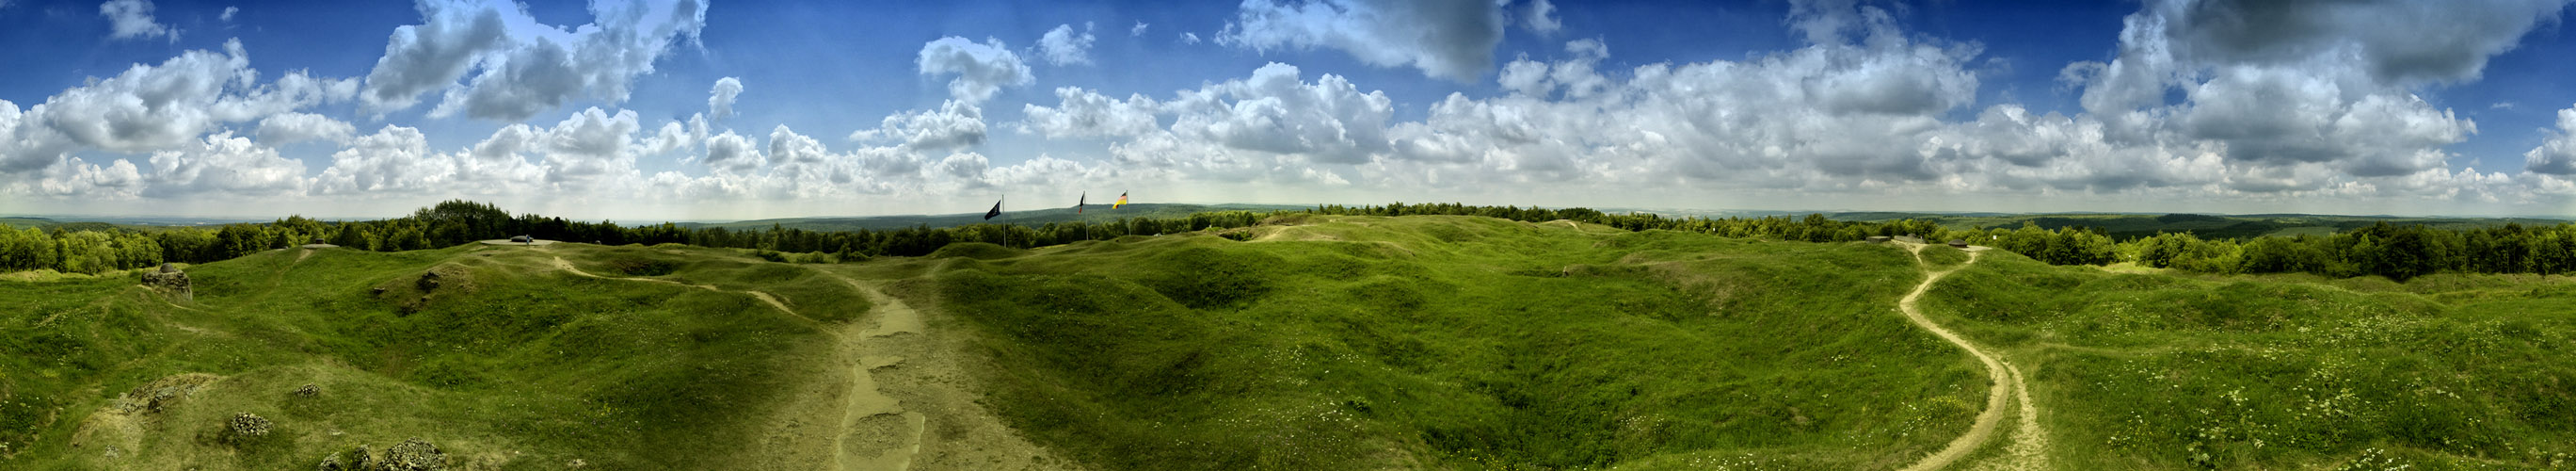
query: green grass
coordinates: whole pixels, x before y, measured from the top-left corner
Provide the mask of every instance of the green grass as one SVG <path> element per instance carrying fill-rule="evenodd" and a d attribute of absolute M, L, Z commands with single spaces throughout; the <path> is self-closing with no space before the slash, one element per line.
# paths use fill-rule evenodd
<path fill-rule="evenodd" d="M 1931 245 L 1923 248 L 1919 254 L 1924 265 L 1931 270 L 1946 270 L 1958 267 L 1970 261 L 1970 255 L 1965 251 L 1945 245 Z"/>
<path fill-rule="evenodd" d="M 2049 266 L 2006 252 L 1925 248 L 1920 260 L 1892 245 L 1747 241 L 1687 233 L 1451 216 L 1367 217 L 1304 216 L 1258 227 L 1021 249 L 958 243 L 926 256 L 834 265 L 767 263 L 741 250 L 678 246 L 469 246 L 395 253 L 283 250 L 190 267 L 197 300 L 174 304 L 134 283 L 134 274 L 0 276 L 0 417 L 0 469 L 308 469 L 333 452 L 424 437 L 447 449 L 457 466 L 555 470 L 576 458 L 603 470 L 760 468 L 762 445 L 795 395 L 832 376 L 835 335 L 872 307 L 849 279 L 866 280 L 924 310 L 933 334 L 960 341 L 983 404 L 1021 434 L 1093 469 L 1891 469 L 1906 465 L 1962 434 L 1984 403 L 1985 373 L 1966 354 L 1911 325 L 1893 306 L 1929 270 L 1957 268 L 1922 300 L 1929 317 L 2001 352 L 2026 374 L 2058 469 L 2563 469 L 2576 460 L 2576 278 L 2562 276 L 2433 274 L 2406 281 L 2285 275 L 2228 277 Z M 197 393 L 121 429 L 104 410 L 133 387 L 193 372 L 219 376 Z M 218 427 L 237 411 L 274 419 L 277 432 L 262 440 L 227 444 Z M 591 278 L 553 269 L 558 258 L 589 274 L 667 282 Z M 324 392 L 313 399 L 288 394 L 308 382 Z M 777 298 L 784 313 L 746 291 Z"/>
<path fill-rule="evenodd" d="M 1711 460 L 1755 453 L 1766 468 L 1844 469 L 1894 466 L 1932 450 L 1963 429 L 1982 400 L 1982 383 L 1969 360 L 1905 324 L 1892 302 L 1920 278 L 1909 256 L 1890 247 L 1861 244 L 1768 244 L 1661 231 L 1614 234 L 1469 217 L 1336 218 L 1296 229 L 1338 240 L 1245 243 L 1204 235 L 1102 242 L 1011 258 L 949 258 L 932 273 L 947 308 L 989 335 L 985 346 L 1001 365 L 993 399 L 1011 423 L 1043 441 L 1110 469 L 1338 469 L 1379 466 L 1485 469 L 1694 469 Z"/>
<path fill-rule="evenodd" d="M 868 311 L 870 303 L 846 283 L 828 273 L 808 266 L 766 262 L 743 254 L 742 250 L 707 248 L 668 244 L 648 248 L 635 245 L 608 247 L 580 244 L 564 246 L 559 252 L 581 258 L 573 264 L 587 272 L 603 276 L 649 278 L 689 285 L 706 285 L 725 290 L 763 292 L 778 298 L 799 316 L 825 323 L 846 322 Z"/>
<path fill-rule="evenodd" d="M 2444 274 L 2398 284 L 2375 278 L 2330 282 L 2307 276 L 2184 278 L 2045 266 L 2014 255 L 1990 251 L 1977 265 L 1943 280 L 1923 304 L 1936 319 L 1951 323 L 1982 343 L 2001 346 L 2031 375 L 2059 465 L 2075 469 L 2306 468 L 2410 465 L 2415 469 L 2556 469 L 2576 462 L 2576 355 L 2568 347 L 2576 336 L 2576 280 L 2560 277 Z"/>
<path fill-rule="evenodd" d="M 1283 210 L 1292 211 L 1312 208 L 1298 205 L 1226 204 L 1208 205 L 1156 203 L 1129 204 L 1117 209 L 1109 208 L 1118 196 L 1109 194 L 1099 203 L 1092 203 L 1083 211 L 1077 212 L 1070 202 L 1047 202 L 1062 205 L 1040 208 L 1014 203 L 993 219 L 983 219 L 983 212 L 924 215 L 792 218 L 703 223 L 681 223 L 687 227 L 718 227 L 736 230 L 764 230 L 773 226 L 817 231 L 896 230 L 923 226 L 938 228 L 987 223 L 998 224 L 1037 225 L 1052 223 L 1086 222 L 1098 224 L 1125 218 L 1184 218 L 1196 213 L 1238 210 L 1263 212 Z"/>
<path fill-rule="evenodd" d="M 775 312 L 747 296 L 675 285 L 594 279 L 544 269 L 553 253 L 579 257 L 616 248 L 577 248 L 551 252 L 469 245 L 449 249 L 392 253 L 324 249 L 298 261 L 298 251 L 275 251 L 192 268 L 197 301 L 174 306 L 122 276 L 21 283 L 0 290 L 0 304 L 22 307 L 0 316 L 0 369 L 0 441 L 10 445 L 12 469 L 173 468 L 309 469 L 327 454 L 367 443 L 379 450 L 412 435 L 428 438 L 457 457 L 505 456 L 513 468 L 550 469 L 574 459 L 612 468 L 722 468 L 738 459 L 773 396 L 799 381 L 788 362 L 829 351 L 812 322 Z M 69 447 L 84 419 L 136 385 L 183 373 L 208 373 L 224 377 L 144 423 L 136 448 L 99 433 L 78 449 Z M 234 412 L 253 412 L 278 422 L 273 438 L 238 453 L 206 437 Z M 706 283 L 769 282 L 791 285 L 805 277 L 766 278 L 724 265 L 741 260 L 691 253 L 682 262 L 707 273 Z M 423 292 L 415 281 L 432 268 L 450 274 L 438 289 Z M 287 393 L 307 382 L 323 388 L 319 399 L 291 399 Z M 102 457 L 104 446 L 124 447 L 125 461 Z M 805 300 L 785 288 L 781 297 Z"/>

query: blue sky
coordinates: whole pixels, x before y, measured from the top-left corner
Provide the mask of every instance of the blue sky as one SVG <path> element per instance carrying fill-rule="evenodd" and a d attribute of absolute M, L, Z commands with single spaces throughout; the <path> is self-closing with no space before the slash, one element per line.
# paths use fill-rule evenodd
<path fill-rule="evenodd" d="M 1713 209 L 2193 212 L 2576 216 L 2575 86 L 2564 0 L 2494 2 L 2153 0 L 2144 2 L 1798 1 L 1793 2 L 1254 0 L 1243 2 L 538 2 L 237 2 L 0 0 L 0 185 L 0 214 L 383 217 L 447 198 L 487 200 L 518 211 L 635 221 L 966 212 L 1009 194 L 1015 207 L 1048 207 L 1086 192 L 1168 202 L 1325 203 L 1456 201 L 1483 204 Z"/>

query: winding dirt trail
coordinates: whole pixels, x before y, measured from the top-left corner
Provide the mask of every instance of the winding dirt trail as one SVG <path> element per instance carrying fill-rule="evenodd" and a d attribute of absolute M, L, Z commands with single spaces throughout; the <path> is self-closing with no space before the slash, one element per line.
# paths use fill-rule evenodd
<path fill-rule="evenodd" d="M 2017 402 L 2019 417 L 2013 443 L 2006 448 L 2004 455 L 1981 464 L 1980 468 L 2023 469 L 2047 469 L 2043 454 L 2046 434 L 2036 420 L 2037 410 L 2030 400 L 2019 370 L 1990 350 L 1983 348 L 1929 319 L 1917 306 L 1919 300 L 1940 278 L 1975 263 L 1984 247 L 1970 247 L 1968 261 L 1947 270 L 1931 271 L 1920 256 L 1925 244 L 1897 242 L 1906 247 L 1927 272 L 1927 278 L 1899 301 L 1899 308 L 1911 322 L 1966 351 L 1979 360 L 1987 371 L 1991 385 L 1985 407 L 1975 420 L 1968 432 L 1956 438 L 1942 449 L 1902 469 L 1906 471 L 1925 471 L 1946 468 L 1976 451 L 1989 441 L 2008 410 L 2007 401 Z"/>

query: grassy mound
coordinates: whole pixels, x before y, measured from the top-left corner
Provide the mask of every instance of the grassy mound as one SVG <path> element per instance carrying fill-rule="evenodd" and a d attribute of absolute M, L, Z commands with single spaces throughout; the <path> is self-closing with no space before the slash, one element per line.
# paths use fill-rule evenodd
<path fill-rule="evenodd" d="M 952 243 L 934 251 L 927 256 L 931 258 L 968 258 L 982 260 L 991 260 L 1015 257 L 1026 254 L 1027 251 L 984 242 L 961 242 Z"/>
<path fill-rule="evenodd" d="M 899 433 L 905 417 L 922 417 L 929 438 L 880 433 L 860 440 L 917 439 L 931 461 L 981 449 L 1095 469 L 1897 469 L 1960 437 L 1986 403 L 1986 374 L 1969 356 L 1911 324 L 1894 306 L 1929 270 L 1955 269 L 1920 301 L 1929 317 L 2007 359 L 2024 374 L 2046 432 L 2039 453 L 2060 469 L 2553 469 L 2576 459 L 2576 283 L 2569 277 L 2434 274 L 2410 280 L 2184 276 L 2161 270 L 2047 266 L 2010 253 L 1856 243 L 1763 242 L 1693 233 L 1450 216 L 1360 217 L 1295 215 L 1250 228 L 1019 249 L 957 243 L 928 256 L 831 265 L 764 262 L 741 250 L 678 246 L 468 246 L 422 251 L 280 250 L 190 268 L 196 300 L 176 300 L 136 284 L 132 274 L 0 277 L 0 375 L 0 469 L 301 469 L 366 448 L 473 469 L 561 469 L 576 461 L 603 469 L 806 469 L 859 445 L 845 426 L 874 423 Z M 919 311 L 889 303 L 879 321 L 862 320 L 879 288 Z M 2000 455 L 2015 435 L 1990 442 L 1960 467 Z M 864 402 L 899 400 L 905 414 L 868 415 Z"/>
<path fill-rule="evenodd" d="M 1982 381 L 1966 358 L 1911 328 L 1893 310 L 1893 300 L 1920 278 L 1909 255 L 1883 246 L 1753 243 L 1682 233 L 1585 233 L 1579 228 L 1464 217 L 1340 218 L 1306 221 L 1297 240 L 1241 243 L 1209 234 L 1113 241 L 1010 259 L 943 264 L 932 274 L 947 310 L 987 334 L 985 346 L 999 363 L 993 403 L 1021 430 L 1107 469 L 1343 469 L 1375 466 L 1497 468 L 1697 468 L 1709 460 L 1755 454 L 1764 466 L 1794 469 L 1884 468 L 1928 452 L 1965 428 L 1982 401 Z"/>
<path fill-rule="evenodd" d="M 612 468 L 722 468 L 738 463 L 776 395 L 798 382 L 789 363 L 828 349 L 812 322 L 779 313 L 748 296 L 673 284 L 597 279 L 553 269 L 552 256 L 566 256 L 584 265 L 615 264 L 626 250 L 565 245 L 549 250 L 472 246 L 396 253 L 284 250 L 194 267 L 195 302 L 174 302 L 123 277 L 15 283 L 0 291 L 0 303 L 18 307 L 0 317 L 0 403 L 0 438 L 11 469 L 307 469 L 328 456 L 366 444 L 380 450 L 415 436 L 434 443 L 457 463 L 552 469 L 574 460 Z M 666 256 L 678 266 L 672 276 L 705 274 L 704 284 L 759 284 L 793 300 L 841 304 L 777 288 L 803 279 L 728 266 L 742 261 L 686 253 Z M 225 431 L 227 421 L 244 412 L 272 421 L 257 437 Z M 129 407 L 140 398 L 158 407 Z"/>
<path fill-rule="evenodd" d="M 2044 406 L 2060 465 L 2077 469 L 2309 469 L 2358 465 L 2423 469 L 2547 469 L 2576 463 L 2576 348 L 2576 281 L 2561 276 L 2433 275 L 2401 284 L 2374 278 L 2323 283 L 2311 276 L 2197 278 L 2109 273 L 2078 267 L 2051 267 L 2001 252 L 1988 252 L 1979 263 L 1942 281 L 1923 304 L 1929 312 L 1989 345 L 2003 346 L 2032 373 L 2032 390 Z"/>

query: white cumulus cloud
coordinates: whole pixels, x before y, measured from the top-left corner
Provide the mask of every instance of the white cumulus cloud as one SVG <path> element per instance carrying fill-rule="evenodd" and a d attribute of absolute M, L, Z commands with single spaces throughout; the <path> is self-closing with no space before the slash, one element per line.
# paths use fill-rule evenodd
<path fill-rule="evenodd" d="M 20 112 L 14 104 L 2 108 L 14 117 L 0 133 L 9 139 L 0 140 L 0 172 L 30 171 L 62 162 L 67 153 L 88 148 L 138 154 L 198 145 L 198 138 L 226 123 L 247 122 L 324 103 L 345 100 L 354 93 L 354 85 L 346 80 L 316 79 L 299 72 L 292 72 L 263 85 L 238 41 L 227 41 L 222 52 L 191 50 L 156 65 L 134 64 L 115 76 L 70 88 Z"/>
<path fill-rule="evenodd" d="M 1060 102 L 1053 108 L 1030 104 L 1024 105 L 1023 110 L 1026 120 L 1020 130 L 1054 138 L 1097 137 L 1130 137 L 1154 131 L 1158 128 L 1157 114 L 1163 105 L 1141 95 L 1132 95 L 1123 101 L 1074 87 L 1063 87 L 1055 90 Z"/>
<path fill-rule="evenodd" d="M 2547 131 L 2544 142 L 2526 153 L 2526 169 L 2533 172 L 2563 177 L 2576 175 L 2576 107 L 2557 111 L 2556 129 Z"/>
<path fill-rule="evenodd" d="M 299 161 L 281 157 L 274 149 L 254 143 L 250 139 L 231 136 L 228 132 L 215 134 L 177 149 L 154 152 L 150 157 L 151 172 L 145 176 L 150 185 L 142 191 L 142 196 L 161 198 L 213 194 L 236 196 L 299 196 L 306 189 L 305 165 Z"/>
<path fill-rule="evenodd" d="M 712 87 L 708 102 L 710 119 L 719 121 L 729 118 L 734 114 L 733 106 L 743 89 L 742 83 L 736 77 L 724 77 L 717 80 Z"/>
<path fill-rule="evenodd" d="M 1556 9 L 1551 0 L 1531 0 L 1525 3 L 1523 12 L 1519 18 L 1523 26 L 1530 31 L 1538 33 L 1553 33 L 1562 29 L 1562 20 L 1556 16 Z"/>
<path fill-rule="evenodd" d="M 950 99 L 941 108 L 899 113 L 883 118 L 879 128 L 854 132 L 849 138 L 855 141 L 890 141 L 910 149 L 954 149 L 981 144 L 987 133 L 981 110 L 974 105 Z"/>
<path fill-rule="evenodd" d="M 696 0 L 642 0 L 593 2 L 589 8 L 595 22 L 570 29 L 541 24 L 517 4 L 500 0 L 419 0 L 423 24 L 398 27 L 388 39 L 384 54 L 366 77 L 363 110 L 380 114 L 416 105 L 421 94 L 446 89 L 432 116 L 445 116 L 462 112 L 468 117 L 516 121 L 565 104 L 584 95 L 614 104 L 626 100 L 630 81 L 654 70 L 654 64 L 676 41 L 694 41 L 705 24 L 706 3 Z M 470 72 L 478 72 L 468 82 L 458 84 Z"/>
<path fill-rule="evenodd" d="M 1381 66 L 1414 66 L 1430 76 L 1465 82 L 1477 81 L 1493 64 L 1493 51 L 1502 38 L 1504 21 L 1503 4 L 1490 0 L 1304 0 L 1286 4 L 1273 0 L 1247 0 L 1215 39 L 1221 44 L 1265 52 L 1273 49 L 1322 47 L 1340 50 L 1370 64 Z"/>
<path fill-rule="evenodd" d="M 111 0 L 99 5 L 99 14 L 111 22 L 111 39 L 129 39 L 165 37 L 175 43 L 180 32 L 176 29 L 158 22 L 154 16 L 155 5 L 150 0 Z"/>
<path fill-rule="evenodd" d="M 274 146 L 307 141 L 328 141 L 337 142 L 349 140 L 355 134 L 355 127 L 349 123 L 312 113 L 293 112 L 273 115 L 261 120 L 254 134 L 263 143 Z"/>
<path fill-rule="evenodd" d="M 928 42 L 918 54 L 917 67 L 920 73 L 928 76 L 959 75 L 948 84 L 952 99 L 979 104 L 990 99 L 1001 87 L 1025 85 L 1035 80 L 1028 66 L 997 39 L 990 39 L 985 43 L 976 43 L 961 37 L 950 36 Z"/>
<path fill-rule="evenodd" d="M 1074 64 L 1091 64 L 1087 52 L 1096 39 L 1092 32 L 1092 24 L 1087 22 L 1081 32 L 1077 33 L 1069 24 L 1061 25 L 1045 33 L 1038 42 L 1038 49 L 1042 56 L 1051 64 L 1059 66 Z"/>

